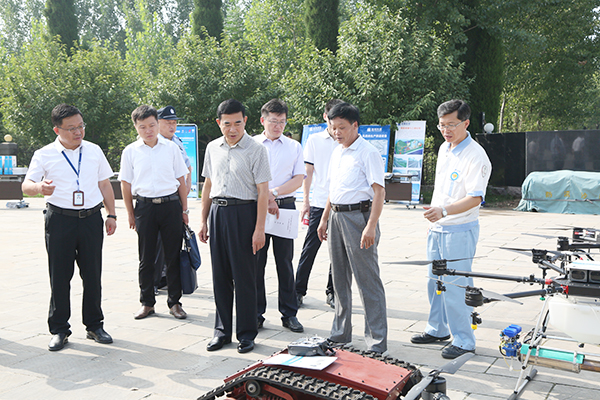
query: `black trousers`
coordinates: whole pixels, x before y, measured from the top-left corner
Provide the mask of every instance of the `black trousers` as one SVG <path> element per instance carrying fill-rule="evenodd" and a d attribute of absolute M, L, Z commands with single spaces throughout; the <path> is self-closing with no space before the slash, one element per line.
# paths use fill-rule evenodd
<path fill-rule="evenodd" d="M 317 253 L 320 248 L 322 243 L 318 236 L 317 229 L 321 219 L 324 209 L 317 207 L 310 207 L 309 223 L 298 266 L 296 273 L 295 290 L 297 294 L 305 296 L 307 292 L 309 278 Z M 333 286 L 331 268 L 331 263 L 330 265 L 328 275 L 328 280 L 326 290 L 326 294 L 334 293 Z"/>
<path fill-rule="evenodd" d="M 258 253 L 258 266 L 256 279 L 257 293 L 257 316 L 259 320 L 264 320 L 263 314 L 266 310 L 267 303 L 264 278 L 268 251 L 271 240 L 273 244 L 273 252 L 275 260 L 278 278 L 278 308 L 284 320 L 297 315 L 298 307 L 295 291 L 294 273 L 292 264 L 294 240 L 266 234 L 265 246 Z M 280 205 L 280 209 L 295 209 L 295 203 Z"/>
<path fill-rule="evenodd" d="M 234 292 L 236 311 L 236 335 L 238 340 L 247 339 L 253 341 L 257 334 L 256 305 L 256 279 L 257 257 L 252 250 L 252 237 L 255 229 L 257 214 L 257 203 L 251 203 L 242 205 L 224 206 L 212 205 L 209 217 L 209 241 L 211 254 L 213 281 L 213 287 L 216 309 L 214 335 L 221 337 L 231 337 L 232 333 Z"/>
<path fill-rule="evenodd" d="M 182 237 L 183 226 L 182 207 L 180 201 L 173 201 L 157 204 L 137 200 L 134 212 L 138 236 L 140 301 L 143 306 L 155 306 L 154 281 L 155 261 L 158 235 L 160 231 L 164 248 L 165 261 L 167 265 L 167 273 L 168 295 L 167 303 L 169 308 L 176 304 L 180 304 L 180 299 L 182 295 L 179 256 L 182 245 L 183 235 Z"/>
<path fill-rule="evenodd" d="M 45 212 L 45 239 L 48 259 L 51 293 L 48 321 L 49 329 L 52 334 L 63 333 L 71 333 L 69 319 L 71 314 L 70 303 L 70 282 L 74 273 L 74 265 L 76 261 L 83 284 L 83 296 L 82 309 L 83 323 L 88 330 L 95 330 L 103 327 L 103 314 L 101 308 L 101 276 L 103 233 L 103 220 L 100 211 L 85 218 L 61 215 L 48 208 Z"/>

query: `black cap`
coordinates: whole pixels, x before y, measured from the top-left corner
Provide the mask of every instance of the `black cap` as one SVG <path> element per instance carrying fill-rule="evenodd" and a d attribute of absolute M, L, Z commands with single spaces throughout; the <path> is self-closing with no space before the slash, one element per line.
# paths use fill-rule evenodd
<path fill-rule="evenodd" d="M 177 120 L 182 119 L 176 116 L 176 113 L 174 107 L 170 106 L 166 106 L 158 110 L 158 119 L 175 120 Z"/>

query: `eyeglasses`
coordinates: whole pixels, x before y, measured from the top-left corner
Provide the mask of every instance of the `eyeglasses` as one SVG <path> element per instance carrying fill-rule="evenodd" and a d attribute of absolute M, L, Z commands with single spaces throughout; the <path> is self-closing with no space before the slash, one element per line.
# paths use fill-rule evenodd
<path fill-rule="evenodd" d="M 441 125 L 437 125 L 437 127 L 440 131 L 445 130 L 452 130 L 456 129 L 459 125 L 465 122 L 466 121 L 461 121 L 460 123 L 456 124 Z"/>
<path fill-rule="evenodd" d="M 271 124 L 275 125 L 279 125 L 284 126 L 288 123 L 287 122 L 286 120 L 280 121 L 273 120 L 267 119 L 266 121 Z"/>
<path fill-rule="evenodd" d="M 70 128 L 64 128 L 58 127 L 56 128 L 61 129 L 67 131 L 71 134 L 73 134 L 78 131 L 82 131 L 85 130 L 86 126 L 85 122 L 84 124 L 83 122 L 82 125 L 76 127 Z"/>

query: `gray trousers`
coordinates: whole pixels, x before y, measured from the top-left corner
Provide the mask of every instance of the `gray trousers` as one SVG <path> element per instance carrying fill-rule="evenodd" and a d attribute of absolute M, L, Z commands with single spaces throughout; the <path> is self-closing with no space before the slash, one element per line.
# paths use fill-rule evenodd
<path fill-rule="evenodd" d="M 377 225 L 375 244 L 368 249 L 360 249 L 361 236 L 369 218 L 370 212 L 364 213 L 357 211 L 339 212 L 332 211 L 328 225 L 328 238 L 334 290 L 336 295 L 335 314 L 330 339 L 336 342 L 347 343 L 352 342 L 352 294 L 351 289 L 353 273 L 355 277 L 365 314 L 365 339 L 368 350 L 379 352 L 387 351 L 387 325 L 385 292 L 379 273 L 377 246 L 379 241 L 380 235 L 379 225 Z"/>

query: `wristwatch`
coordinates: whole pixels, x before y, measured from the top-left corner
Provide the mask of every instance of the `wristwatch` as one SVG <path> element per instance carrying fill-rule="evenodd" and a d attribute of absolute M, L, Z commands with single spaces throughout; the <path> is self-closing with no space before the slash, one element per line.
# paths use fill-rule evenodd
<path fill-rule="evenodd" d="M 447 211 L 443 206 L 442 208 L 442 217 L 446 217 L 448 215 Z"/>
<path fill-rule="evenodd" d="M 117 220 L 117 216 L 115 215 L 107 215 L 107 218 L 112 218 L 116 221 Z"/>
<path fill-rule="evenodd" d="M 279 196 L 278 195 L 278 191 L 274 189 L 273 188 L 272 193 L 274 196 L 275 197 Z"/>
<path fill-rule="evenodd" d="M 182 214 L 189 215 L 190 211 L 191 210 L 187 209 L 182 211 L 184 213 Z"/>

